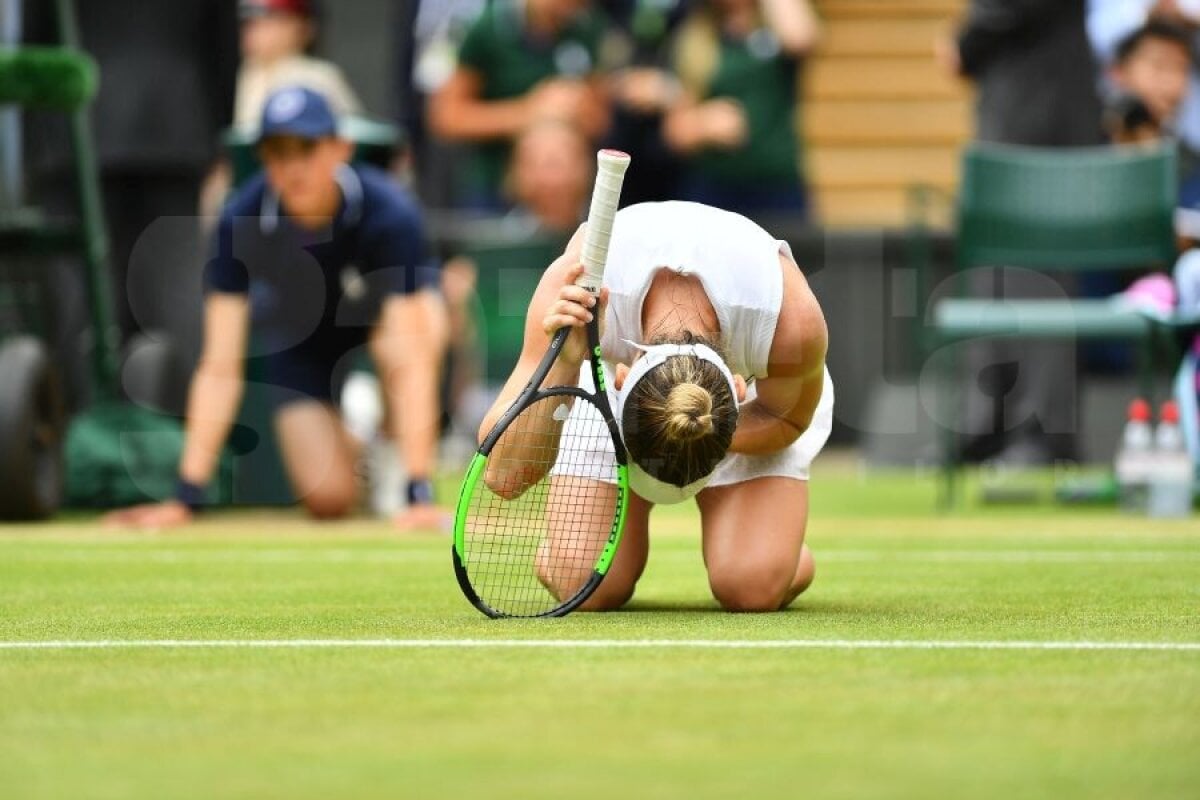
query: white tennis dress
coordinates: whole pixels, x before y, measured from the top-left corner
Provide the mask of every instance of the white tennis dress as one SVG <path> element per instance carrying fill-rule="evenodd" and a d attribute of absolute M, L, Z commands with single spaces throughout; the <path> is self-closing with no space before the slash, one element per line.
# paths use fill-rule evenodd
<path fill-rule="evenodd" d="M 792 259 L 790 247 L 741 215 L 697 203 L 671 202 L 637 204 L 617 213 L 603 280 L 610 294 L 600 347 L 610 376 L 615 362 L 631 363 L 639 352 L 624 341 L 644 342 L 642 307 L 654 276 L 661 268 L 698 277 L 714 309 L 720 326 L 721 344 L 729 368 L 749 382 L 747 402 L 755 396 L 753 380 L 768 377 L 768 359 L 781 306 L 783 278 L 778 257 L 781 252 Z M 827 440 L 832 429 L 834 394 L 832 382 L 826 369 L 822 395 L 808 429 L 786 449 L 766 455 L 728 454 L 718 465 L 708 486 L 730 485 L 760 477 L 779 476 L 808 480 L 810 465 Z M 575 455 L 570 465 L 557 463 L 552 473 L 594 478 L 611 474 L 611 454 L 597 450 L 590 462 Z M 576 414 L 599 415 L 589 404 L 576 404 L 564 428 L 563 437 L 577 436 L 583 421 Z M 581 385 L 590 390 L 592 385 L 586 364 L 581 373 Z"/>

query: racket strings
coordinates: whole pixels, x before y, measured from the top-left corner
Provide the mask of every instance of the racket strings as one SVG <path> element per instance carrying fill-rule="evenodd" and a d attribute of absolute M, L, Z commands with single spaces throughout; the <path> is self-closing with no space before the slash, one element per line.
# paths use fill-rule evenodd
<path fill-rule="evenodd" d="M 511 616 L 535 616 L 557 609 L 587 586 L 612 531 L 618 508 L 615 447 L 600 411 L 588 401 L 565 395 L 553 395 L 534 402 L 509 425 L 491 452 L 483 477 L 473 488 L 465 527 L 464 562 L 472 586 L 482 601 L 495 610 Z"/>

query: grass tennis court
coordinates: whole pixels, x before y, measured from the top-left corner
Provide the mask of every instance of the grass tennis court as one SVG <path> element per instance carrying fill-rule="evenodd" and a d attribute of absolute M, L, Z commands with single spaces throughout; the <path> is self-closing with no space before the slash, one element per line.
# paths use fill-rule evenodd
<path fill-rule="evenodd" d="M 396 536 L 381 522 L 315 525 L 287 513 L 215 515 L 185 532 L 145 536 L 104 531 L 90 518 L 0 531 L 0 793 L 5 797 L 766 797 L 1195 797 L 1200 776 L 1200 541 L 1193 523 L 1153 523 L 1099 511 L 1052 512 L 1045 508 L 932 515 L 929 483 L 908 477 L 863 477 L 837 464 L 817 471 L 810 538 L 819 562 L 817 582 L 789 613 L 754 616 L 720 614 L 708 596 L 691 511 L 656 511 L 650 565 L 630 611 L 535 622 L 489 622 L 463 601 L 450 571 L 448 538 Z M 201 647 L 174 646 L 160 640 L 221 640 Z M 1162 649 L 1117 649 L 1150 642 Z M 23 643 L 60 642 L 37 650 Z"/>

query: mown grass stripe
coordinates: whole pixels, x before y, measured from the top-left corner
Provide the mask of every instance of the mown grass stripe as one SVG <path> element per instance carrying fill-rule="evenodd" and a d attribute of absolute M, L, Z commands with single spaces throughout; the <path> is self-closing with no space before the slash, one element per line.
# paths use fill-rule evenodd
<path fill-rule="evenodd" d="M 213 549 L 129 549 L 98 547 L 68 550 L 43 549 L 37 548 L 5 554 L 7 562 L 114 562 L 185 563 L 221 562 L 248 563 L 350 563 L 370 562 L 391 563 L 449 561 L 443 552 L 388 549 L 281 549 L 258 550 L 247 548 Z M 840 563 L 877 562 L 1019 564 L 1038 563 L 1070 564 L 1111 563 L 1200 563 L 1200 552 L 1185 550 L 1089 549 L 1003 550 L 903 550 L 831 549 L 817 550 L 816 557 L 823 562 Z M 692 551 L 677 550 L 655 553 L 654 560 L 695 559 Z"/>
<path fill-rule="evenodd" d="M 732 650 L 789 649 L 895 650 L 1009 650 L 1032 651 L 1145 651 L 1200 652 L 1200 642 L 1111 641 L 965 640 L 882 640 L 824 639 L 734 640 L 700 639 L 336 639 L 194 639 L 0 641 L 0 650 L 145 649 L 227 648 L 232 649 L 522 649 L 685 649 Z"/>

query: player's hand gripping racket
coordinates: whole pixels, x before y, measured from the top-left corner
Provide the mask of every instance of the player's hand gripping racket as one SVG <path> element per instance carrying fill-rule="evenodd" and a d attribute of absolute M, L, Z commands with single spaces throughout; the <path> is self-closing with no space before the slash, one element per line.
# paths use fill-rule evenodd
<path fill-rule="evenodd" d="M 608 571 L 620 541 L 628 498 L 625 451 L 608 399 L 599 341 L 599 306 L 586 326 L 592 391 L 576 386 L 541 386 L 573 328 L 560 328 L 527 385 L 481 444 L 468 469 L 457 505 L 452 556 L 455 572 L 464 594 L 481 612 L 492 617 L 561 616 L 578 607 L 595 591 Z M 598 169 L 581 256 L 584 272 L 576 283 L 595 295 L 599 294 L 616 211 L 629 155 L 605 149 L 598 154 Z"/>

